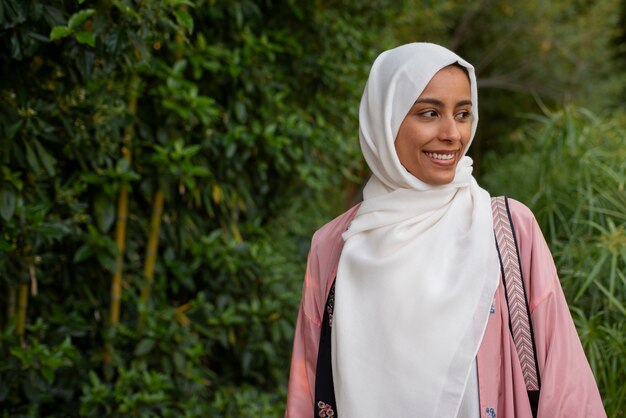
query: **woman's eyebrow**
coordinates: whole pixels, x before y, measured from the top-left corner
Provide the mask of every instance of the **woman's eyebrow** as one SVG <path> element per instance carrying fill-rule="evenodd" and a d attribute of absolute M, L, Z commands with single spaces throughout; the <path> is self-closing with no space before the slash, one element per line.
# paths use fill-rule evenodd
<path fill-rule="evenodd" d="M 415 103 L 413 104 L 417 104 L 421 103 L 430 104 L 438 106 L 444 106 L 444 103 L 440 100 L 432 98 L 420 98 L 422 99 L 417 99 Z M 472 105 L 472 101 L 470 100 L 462 100 L 458 102 L 457 101 L 456 106 Z"/>

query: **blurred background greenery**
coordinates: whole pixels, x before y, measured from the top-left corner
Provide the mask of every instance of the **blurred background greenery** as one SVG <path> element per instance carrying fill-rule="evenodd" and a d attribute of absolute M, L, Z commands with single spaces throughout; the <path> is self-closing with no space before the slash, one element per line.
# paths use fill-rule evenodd
<path fill-rule="evenodd" d="M 231 0 L 0 0 L 0 417 L 278 417 L 283 413 L 294 324 L 309 239 L 314 229 L 356 202 L 367 171 L 357 146 L 357 106 L 371 62 L 380 51 L 408 41 L 434 41 L 455 50 L 476 66 L 480 91 L 481 127 L 472 149 L 477 174 L 490 192 L 518 198 L 533 209 L 553 251 L 566 295 L 610 417 L 623 417 L 626 410 L 626 162 L 626 33 L 626 0 L 470 0 L 466 1 L 398 0 Z"/>

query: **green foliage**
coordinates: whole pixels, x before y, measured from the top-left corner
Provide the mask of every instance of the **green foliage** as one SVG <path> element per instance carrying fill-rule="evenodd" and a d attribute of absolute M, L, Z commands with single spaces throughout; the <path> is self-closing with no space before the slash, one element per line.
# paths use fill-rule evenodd
<path fill-rule="evenodd" d="M 580 96 L 597 91 L 593 100 L 614 100 L 609 93 L 622 87 L 605 45 L 615 26 L 610 14 L 615 1 L 596 8 L 580 5 L 570 11 L 559 1 L 548 11 L 542 2 L 517 2 L 511 19 L 518 29 L 510 35 L 505 2 L 426 2 L 419 9 L 411 2 L 393 0 L 317 2 L 259 0 L 213 1 L 70 0 L 34 1 L 5 0 L 0 3 L 0 301 L 0 401 L 3 415 L 20 417 L 49 416 L 281 416 L 293 329 L 310 233 L 348 202 L 365 172 L 356 142 L 358 102 L 370 64 L 377 53 L 402 41 L 431 40 L 450 45 L 476 63 L 486 60 L 479 73 L 487 81 L 500 69 L 514 71 L 515 63 L 533 56 L 522 86 L 551 85 L 560 93 L 587 83 Z M 607 405 L 619 405 L 621 346 L 605 342 L 618 340 L 623 303 L 610 292 L 623 290 L 622 256 L 604 255 L 623 225 L 623 217 L 607 221 L 600 210 L 576 228 L 603 232 L 591 245 L 602 265 L 593 270 L 593 257 L 580 258 L 589 243 L 583 239 L 557 253 L 569 271 L 595 270 L 595 274 L 566 288 L 586 314 L 576 316 L 579 327 L 592 337 L 583 337 L 605 393 L 616 394 Z M 115 241 L 118 195 L 123 184 L 129 191 L 121 322 L 112 328 L 107 322 L 111 282 L 120 246 Z M 153 205 L 157 191 L 165 195 L 153 285 L 148 303 L 139 299 L 140 290 L 149 282 L 143 271 Z M 513 114 L 536 106 L 529 96 L 497 97 L 495 114 L 486 108 L 481 119 L 509 121 Z M 19 308 L 18 289 L 32 288 L 24 319 Z M 539 210 L 539 216 L 555 225 L 566 213 Z M 619 196 L 601 197 L 598 191 L 591 202 L 605 202 L 623 203 Z M 24 341 L 13 334 L 21 318 L 27 323 Z M 489 54 L 493 40 L 503 40 L 494 58 Z M 548 38 L 551 54 L 537 52 Z M 589 30 L 572 29 L 579 18 Z M 534 19 L 538 10 L 552 20 Z M 615 171 L 598 169 L 609 179 Z M 535 202 L 551 202 L 547 194 Z M 136 319 L 145 318 L 139 332 Z M 530 27 L 527 38 L 518 34 Z M 545 88 L 532 89 L 541 96 Z"/>
<path fill-rule="evenodd" d="M 27 345 L 22 346 L 14 335 L 12 326 L 8 326 L 0 335 L 0 345 L 3 349 L 3 360 L 0 366 L 0 398 L 4 411 L 12 411 L 11 416 L 39 416 L 42 405 L 58 402 L 64 403 L 71 397 L 76 389 L 71 378 L 72 369 L 78 366 L 80 356 L 68 335 L 60 341 L 41 342 L 47 333 L 49 327 L 39 318 L 35 323 L 28 327 L 29 337 Z"/>
<path fill-rule="evenodd" d="M 341 184 L 362 168 L 355 139 L 357 103 L 370 62 L 384 42 L 385 16 L 398 9 L 391 0 L 364 5 L 353 0 L 331 5 L 286 1 L 195 1 L 146 2 L 141 0 L 24 2 L 8 0 L 0 3 L 0 252 L 0 322 L 5 336 L 0 347 L 0 391 L 3 413 L 13 416 L 277 416 L 282 413 L 295 318 L 307 247 L 312 228 L 342 203 Z M 115 237 L 118 194 L 123 184 L 130 190 L 124 261 L 121 323 L 112 328 L 107 322 L 111 282 L 119 249 Z M 144 264 L 152 203 L 157 190 L 165 194 L 152 292 L 146 304 L 138 296 L 145 283 Z M 32 287 L 25 318 L 28 325 L 23 343 L 12 334 L 22 312 L 18 307 L 18 288 Z M 145 318 L 140 331 L 136 330 L 138 316 Z"/>
<path fill-rule="evenodd" d="M 626 182 L 626 150 L 623 145 L 626 134 L 626 116 L 621 114 L 600 118 L 583 108 L 567 107 L 562 110 L 547 113 L 510 137 L 518 151 L 506 157 L 491 155 L 488 162 L 489 168 L 483 180 L 493 194 L 507 194 L 527 203 L 531 207 L 544 231 L 553 253 L 562 284 L 586 352 L 602 393 L 609 416 L 621 416 L 625 413 L 626 389 L 623 384 L 626 379 L 626 283 L 626 194 L 623 189 Z"/>
<path fill-rule="evenodd" d="M 478 170 L 483 173 L 482 156 L 487 150 L 497 150 L 502 153 L 511 152 L 507 142 L 499 140 L 525 122 L 518 115 L 541 112 L 539 102 L 555 105 L 562 103 L 576 103 L 597 112 L 623 105 L 623 93 L 626 89 L 626 77 L 622 63 L 615 58 L 624 51 L 624 25 L 619 22 L 620 12 L 625 7 L 623 0 L 590 1 L 566 0 L 545 1 L 539 0 L 480 0 L 462 1 L 444 0 L 424 2 L 429 7 L 416 7 L 412 1 L 393 27 L 395 32 L 401 40 L 410 41 L 426 39 L 439 43 L 456 51 L 475 66 L 480 92 L 479 106 L 481 122 L 471 152 Z"/>
<path fill-rule="evenodd" d="M 283 398 L 284 394 L 263 393 L 256 388 L 248 386 L 242 387 L 224 387 L 220 388 L 213 403 L 213 410 L 216 417 L 240 418 L 253 417 L 276 417 L 284 415 L 284 405 L 279 401 Z"/>
<path fill-rule="evenodd" d="M 53 27 L 48 38 L 52 41 L 63 38 L 74 34 L 77 42 L 81 44 L 86 44 L 92 47 L 95 47 L 95 38 L 93 33 L 86 31 L 80 30 L 80 28 L 85 21 L 90 17 L 94 15 L 95 11 L 94 9 L 84 9 L 75 13 L 70 17 L 66 26 L 61 25 Z"/>

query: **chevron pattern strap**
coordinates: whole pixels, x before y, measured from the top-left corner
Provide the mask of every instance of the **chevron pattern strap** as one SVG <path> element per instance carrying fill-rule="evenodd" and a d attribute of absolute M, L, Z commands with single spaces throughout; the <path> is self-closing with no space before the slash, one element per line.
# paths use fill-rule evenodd
<path fill-rule="evenodd" d="M 540 387 L 540 382 L 534 345 L 534 338 L 524 286 L 516 241 L 509 214 L 507 201 L 505 197 L 493 197 L 491 201 L 495 236 L 498 249 L 500 256 L 503 279 L 505 285 L 510 325 L 514 341 L 521 365 L 527 391 L 538 391 Z"/>

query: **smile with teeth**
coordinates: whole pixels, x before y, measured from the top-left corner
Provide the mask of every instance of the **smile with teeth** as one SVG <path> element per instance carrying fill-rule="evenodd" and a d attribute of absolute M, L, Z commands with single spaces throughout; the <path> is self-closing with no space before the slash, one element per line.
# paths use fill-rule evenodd
<path fill-rule="evenodd" d="M 449 160 L 453 159 L 455 154 L 454 152 L 448 153 L 439 153 L 429 152 L 425 151 L 425 154 L 429 157 L 434 159 L 443 160 Z"/>

